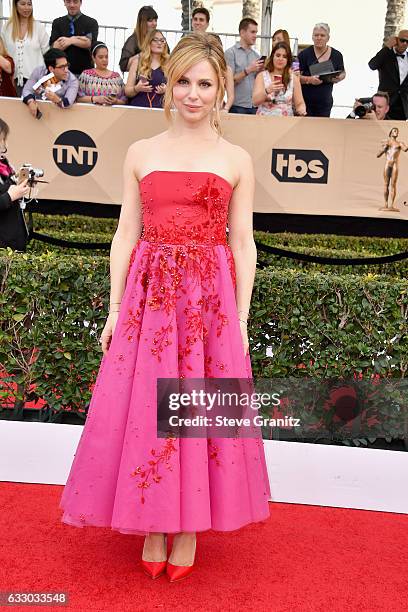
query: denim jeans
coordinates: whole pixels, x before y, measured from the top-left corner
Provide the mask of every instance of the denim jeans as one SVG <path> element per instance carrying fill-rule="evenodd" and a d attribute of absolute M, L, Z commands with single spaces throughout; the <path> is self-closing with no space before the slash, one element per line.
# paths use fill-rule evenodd
<path fill-rule="evenodd" d="M 249 114 L 253 115 L 256 114 L 257 108 L 255 107 L 250 108 L 234 105 L 232 105 L 229 112 L 231 113 L 240 114 Z"/>

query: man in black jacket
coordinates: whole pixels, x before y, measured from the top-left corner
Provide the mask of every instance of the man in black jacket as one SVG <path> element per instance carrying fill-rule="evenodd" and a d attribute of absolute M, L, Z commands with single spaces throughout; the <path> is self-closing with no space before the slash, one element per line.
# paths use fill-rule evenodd
<path fill-rule="evenodd" d="M 16 184 L 14 172 L 7 160 L 5 156 L 7 152 L 7 145 L 6 143 L 9 131 L 8 125 L 0 118 L 0 248 L 9 247 L 15 250 L 25 251 L 28 237 L 28 234 L 24 218 L 23 213 L 20 207 L 20 199 L 29 195 L 29 188 L 26 180 L 19 185 Z"/>
<path fill-rule="evenodd" d="M 396 120 L 406 120 L 408 117 L 408 56 L 407 52 L 408 44 L 408 30 L 401 30 L 397 37 L 390 37 L 386 44 L 369 62 L 369 67 L 373 70 L 378 70 L 379 74 L 379 90 L 388 92 L 390 99 L 390 103 L 389 118 Z"/>
<path fill-rule="evenodd" d="M 55 19 L 52 24 L 52 29 L 50 39 L 50 46 L 61 50 L 66 53 L 70 66 L 70 71 L 77 77 L 86 69 L 94 68 L 91 56 L 90 50 L 96 42 L 98 37 L 98 24 L 96 20 L 81 13 L 82 0 L 64 0 L 64 4 L 68 12 L 66 16 Z"/>

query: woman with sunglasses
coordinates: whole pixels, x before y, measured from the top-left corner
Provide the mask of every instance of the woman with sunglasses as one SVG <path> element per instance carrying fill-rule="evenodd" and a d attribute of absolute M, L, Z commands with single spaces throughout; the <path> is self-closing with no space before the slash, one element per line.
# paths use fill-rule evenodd
<path fill-rule="evenodd" d="M 166 87 L 166 78 L 164 74 L 164 67 L 168 59 L 166 40 L 160 31 L 155 29 L 148 33 L 141 52 L 131 66 L 125 89 L 125 93 L 129 99 L 129 104 L 133 106 L 152 108 L 162 108 L 164 94 Z"/>

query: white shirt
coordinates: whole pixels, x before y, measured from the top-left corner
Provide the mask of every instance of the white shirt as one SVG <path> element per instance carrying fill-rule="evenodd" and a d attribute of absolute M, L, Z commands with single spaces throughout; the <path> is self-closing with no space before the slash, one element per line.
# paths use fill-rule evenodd
<path fill-rule="evenodd" d="M 397 57 L 398 66 L 399 68 L 400 80 L 400 84 L 404 81 L 408 74 L 408 61 L 407 52 L 404 52 L 406 53 L 400 55 L 404 55 L 404 57 Z M 397 53 L 397 52 L 394 47 L 394 52 Z"/>
<path fill-rule="evenodd" d="M 28 79 L 35 68 L 43 64 L 43 55 L 49 48 L 49 35 L 41 22 L 34 20 L 32 37 L 28 37 L 27 33 L 23 39 L 18 39 L 14 41 L 12 37 L 12 25 L 9 23 L 3 28 L 2 35 L 8 53 L 13 59 L 15 63 L 15 72 L 14 76 L 19 86 L 23 86 L 23 78 Z"/>

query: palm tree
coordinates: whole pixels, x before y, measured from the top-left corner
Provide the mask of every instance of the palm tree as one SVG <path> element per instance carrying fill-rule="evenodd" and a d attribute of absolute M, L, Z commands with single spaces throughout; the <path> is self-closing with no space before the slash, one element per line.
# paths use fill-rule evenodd
<path fill-rule="evenodd" d="M 243 0 L 242 6 L 243 6 L 242 10 L 242 14 L 243 18 L 250 17 L 259 23 L 261 10 L 260 9 L 260 0 Z"/>
<path fill-rule="evenodd" d="M 192 12 L 195 8 L 203 6 L 203 2 L 199 0 L 181 0 L 182 12 L 182 20 L 181 25 L 183 31 L 191 31 L 191 21 L 190 17 Z"/>
<path fill-rule="evenodd" d="M 384 36 L 384 43 L 391 36 L 395 36 L 398 32 L 404 25 L 406 4 L 407 0 L 387 0 L 387 8 L 385 21 Z"/>

